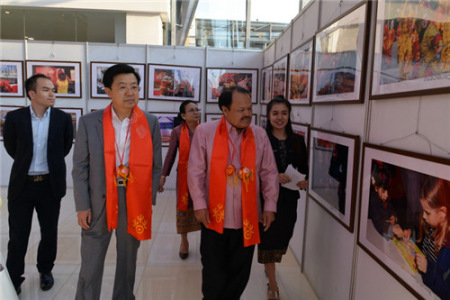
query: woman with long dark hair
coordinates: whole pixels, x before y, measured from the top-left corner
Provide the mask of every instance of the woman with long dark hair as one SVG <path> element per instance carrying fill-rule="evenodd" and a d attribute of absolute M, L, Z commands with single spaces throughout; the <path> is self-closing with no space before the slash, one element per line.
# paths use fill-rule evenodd
<path fill-rule="evenodd" d="M 163 192 L 166 179 L 169 175 L 175 160 L 179 148 L 179 156 L 177 174 L 177 212 L 176 216 L 177 224 L 177 233 L 181 235 L 181 243 L 179 253 L 180 258 L 184 260 L 188 257 L 189 251 L 189 245 L 187 237 L 188 232 L 200 230 L 201 226 L 194 216 L 193 205 L 189 193 L 187 183 L 187 165 L 189 154 L 191 141 L 195 130 L 200 118 L 200 111 L 194 101 L 188 100 L 184 100 L 180 106 L 179 113 L 174 122 L 175 127 L 172 132 L 168 151 L 165 158 L 160 184 L 158 191 Z"/>
<path fill-rule="evenodd" d="M 297 216 L 297 202 L 300 197 L 299 190 L 293 190 L 285 188 L 280 185 L 290 182 L 291 178 L 284 173 L 286 169 L 290 164 L 302 174 L 308 174 L 307 153 L 304 138 L 293 131 L 290 118 L 291 108 L 291 104 L 283 96 L 277 96 L 268 103 L 267 108 L 267 113 L 268 121 L 266 126 L 266 130 L 270 140 L 277 164 L 279 175 L 280 190 L 277 205 L 277 211 L 275 220 L 267 231 L 261 233 L 261 242 L 258 246 L 258 262 L 264 264 L 266 274 L 269 280 L 268 286 L 267 299 L 279 299 L 279 291 L 275 273 L 275 263 L 281 262 L 282 256 L 286 253 L 290 240 L 292 237 Z M 306 179 L 296 183 L 299 189 L 306 189 L 308 184 Z"/>

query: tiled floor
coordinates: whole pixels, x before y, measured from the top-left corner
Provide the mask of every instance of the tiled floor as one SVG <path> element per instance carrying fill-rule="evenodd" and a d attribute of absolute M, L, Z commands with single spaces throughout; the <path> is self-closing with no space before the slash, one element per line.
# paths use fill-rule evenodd
<path fill-rule="evenodd" d="M 178 256 L 180 237 L 176 234 L 175 219 L 175 191 L 167 191 L 158 195 L 158 202 L 153 212 L 153 240 L 141 243 L 138 256 L 135 290 L 136 299 L 181 300 L 201 299 L 201 266 L 199 248 L 200 237 L 199 232 L 189 233 L 190 251 L 190 257 L 183 262 Z M 70 188 L 62 202 L 59 226 L 58 254 L 53 273 L 55 280 L 55 285 L 50 291 L 44 292 L 39 289 L 39 277 L 36 267 L 36 251 L 39 240 L 39 227 L 35 216 L 26 259 L 25 281 L 22 285 L 22 292 L 19 299 L 55 299 L 59 300 L 74 299 L 80 262 L 79 250 L 80 246 L 80 230 L 77 224 L 73 200 L 73 192 Z M 292 253 L 288 252 L 281 263 L 277 265 L 277 276 L 279 283 L 281 299 L 286 300 L 313 300 L 317 298 L 303 275 Z M 257 263 L 255 254 L 250 280 L 241 300 L 257 300 L 266 299 L 266 286 L 267 280 L 264 275 L 263 266 Z M 114 235 L 106 258 L 101 299 L 111 299 L 115 265 L 115 242 Z M 6 188 L 2 187 L 0 191 L 3 202 L 3 206 L 0 212 L 0 251 L 6 258 L 8 234 Z"/>

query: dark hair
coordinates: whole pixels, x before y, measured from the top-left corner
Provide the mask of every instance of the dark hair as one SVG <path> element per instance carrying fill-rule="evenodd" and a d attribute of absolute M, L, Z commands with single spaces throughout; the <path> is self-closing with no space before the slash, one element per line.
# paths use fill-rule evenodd
<path fill-rule="evenodd" d="M 277 104 L 281 104 L 285 105 L 288 109 L 288 121 L 285 129 L 288 138 L 292 138 L 295 134 L 292 128 L 291 120 L 290 116 L 292 108 L 291 103 L 282 96 L 278 95 L 269 102 L 266 108 L 266 114 L 268 119 L 273 106 L 273 105 Z M 266 132 L 271 133 L 273 129 L 273 127 L 269 119 L 266 123 Z"/>
<path fill-rule="evenodd" d="M 178 115 L 177 116 L 174 120 L 174 127 L 175 127 L 183 123 L 184 121 L 181 116 L 181 114 L 185 114 L 186 112 L 186 106 L 191 103 L 193 103 L 196 105 L 197 105 L 194 101 L 190 100 L 186 100 L 182 102 L 180 106 Z"/>
<path fill-rule="evenodd" d="M 64 72 L 60 72 L 58 75 L 58 77 L 60 80 L 64 80 L 68 77 L 67 76 Z"/>
<path fill-rule="evenodd" d="M 110 67 L 104 72 L 103 79 L 103 83 L 105 88 L 111 88 L 115 76 L 121 74 L 134 74 L 137 80 L 138 84 L 140 83 L 140 76 L 138 72 L 132 67 L 126 64 L 117 64 Z"/>
<path fill-rule="evenodd" d="M 50 78 L 42 74 L 38 73 L 37 73 L 26 80 L 25 83 L 26 94 L 29 99 L 31 99 L 28 93 L 30 92 L 28 91 L 36 91 L 37 82 L 39 78 L 43 78 L 46 79 L 51 80 Z"/>
<path fill-rule="evenodd" d="M 372 165 L 371 180 L 372 185 L 377 188 L 381 188 L 385 190 L 388 190 L 391 184 L 392 172 L 391 168 L 386 164 L 380 161 L 376 160 L 375 159 Z"/>
<path fill-rule="evenodd" d="M 235 91 L 240 93 L 245 94 L 250 96 L 250 92 L 246 89 L 242 87 L 238 86 L 233 86 L 235 87 L 228 88 L 223 90 L 219 97 L 219 101 L 218 104 L 221 111 L 222 111 L 222 106 L 226 106 L 229 110 L 232 103 L 232 95 Z"/>

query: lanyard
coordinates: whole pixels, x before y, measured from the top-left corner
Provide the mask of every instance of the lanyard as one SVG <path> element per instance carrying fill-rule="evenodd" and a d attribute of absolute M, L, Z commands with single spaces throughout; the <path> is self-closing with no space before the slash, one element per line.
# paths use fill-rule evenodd
<path fill-rule="evenodd" d="M 126 137 L 125 138 L 124 145 L 123 149 L 122 154 L 120 153 L 119 148 L 117 142 L 117 140 L 115 140 L 115 144 L 116 150 L 118 154 L 120 165 L 121 166 L 123 166 L 123 161 L 126 149 L 126 146 L 127 142 L 131 127 L 131 117 L 130 117 L 128 126 L 127 127 Z"/>

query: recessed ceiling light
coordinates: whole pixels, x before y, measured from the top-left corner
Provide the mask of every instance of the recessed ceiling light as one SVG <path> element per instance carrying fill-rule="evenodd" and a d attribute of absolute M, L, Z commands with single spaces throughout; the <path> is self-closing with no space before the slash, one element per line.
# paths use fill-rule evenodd
<path fill-rule="evenodd" d="M 6 10 L 6 11 L 3 12 L 6 14 L 11 14 L 11 12 Z"/>

